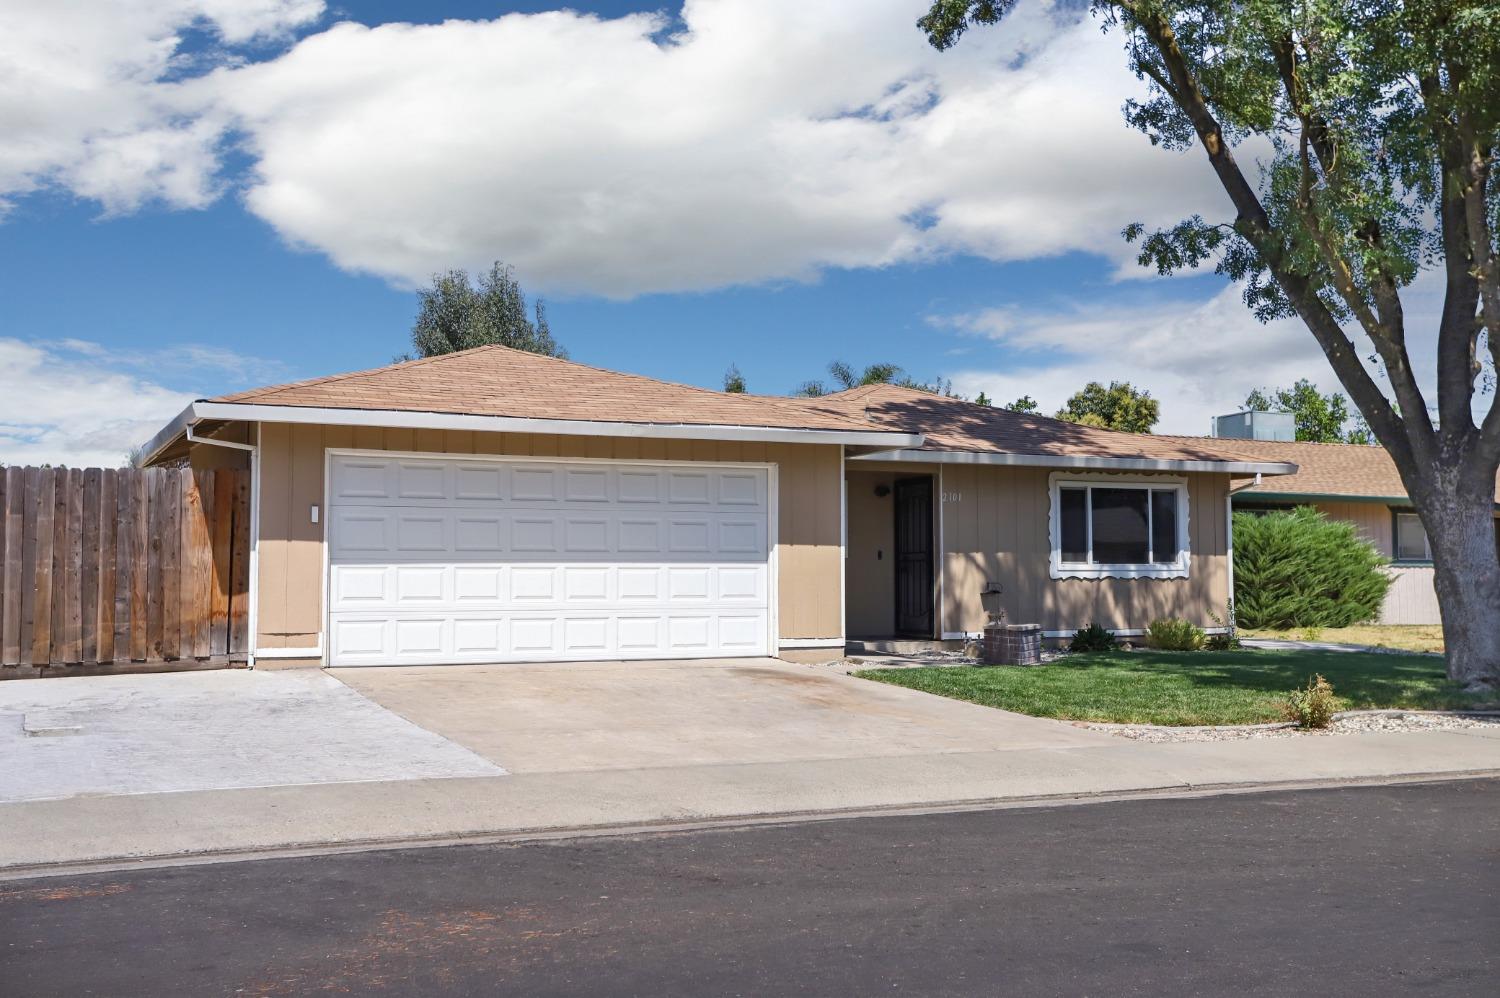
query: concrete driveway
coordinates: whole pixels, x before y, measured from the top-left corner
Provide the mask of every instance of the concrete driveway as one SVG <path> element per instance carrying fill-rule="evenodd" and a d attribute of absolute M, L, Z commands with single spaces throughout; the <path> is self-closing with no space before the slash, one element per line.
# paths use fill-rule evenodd
<path fill-rule="evenodd" d="M 1106 734 L 855 678 L 822 666 L 793 665 L 774 659 L 341 669 L 329 673 L 384 707 L 514 773 L 531 773 L 807 761 L 1118 744 Z"/>

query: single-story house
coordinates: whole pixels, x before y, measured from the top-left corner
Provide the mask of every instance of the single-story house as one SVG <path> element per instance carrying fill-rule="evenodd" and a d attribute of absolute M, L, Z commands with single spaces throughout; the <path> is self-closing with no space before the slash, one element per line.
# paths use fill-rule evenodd
<path fill-rule="evenodd" d="M 1182 617 L 1210 627 L 1222 620 L 1232 586 L 1230 488 L 1234 478 L 1284 476 L 1297 470 L 1284 459 L 1247 460 L 1213 440 L 1125 434 L 990 408 L 892 386 L 871 386 L 813 399 L 724 394 L 493 346 L 194 402 L 147 444 L 147 461 L 252 469 L 252 660 L 287 664 L 358 665 L 774 655 L 823 656 L 854 638 L 956 639 L 979 635 L 986 620 L 981 594 L 994 589 L 1011 622 L 1037 623 L 1054 639 L 1094 621 L 1130 636 L 1160 617 Z"/>
<path fill-rule="evenodd" d="M 1310 506 L 1332 518 L 1354 524 L 1360 534 L 1389 560 L 1394 581 L 1383 608 L 1379 624 L 1441 624 L 1440 612 L 1434 587 L 1432 557 L 1424 527 L 1416 514 L 1392 459 L 1383 447 L 1364 445 L 1219 438 L 1214 443 L 1245 461 L 1277 461 L 1296 464 L 1297 472 L 1272 479 L 1237 481 L 1232 500 L 1235 511 L 1264 512 Z M 1500 489 L 1496 509 L 1500 512 Z"/>

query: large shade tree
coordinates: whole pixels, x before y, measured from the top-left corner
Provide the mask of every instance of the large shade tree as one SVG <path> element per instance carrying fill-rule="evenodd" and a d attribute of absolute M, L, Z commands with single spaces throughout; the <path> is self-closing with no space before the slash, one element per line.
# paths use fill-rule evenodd
<path fill-rule="evenodd" d="M 1094 17 L 1121 36 L 1128 64 L 1149 89 L 1145 100 L 1125 100 L 1125 121 L 1168 149 L 1200 148 L 1233 207 L 1234 217 L 1211 221 L 1195 216 L 1164 231 L 1128 226 L 1125 238 L 1141 241 L 1141 261 L 1166 274 L 1212 261 L 1220 273 L 1244 283 L 1246 304 L 1263 320 L 1296 315 L 1306 325 L 1376 437 L 1392 457 L 1430 538 L 1450 676 L 1473 689 L 1500 689 L 1500 570 L 1494 524 L 1496 473 L 1500 460 L 1500 407 L 1485 397 L 1500 357 L 1500 280 L 1496 236 L 1500 205 L 1493 160 L 1500 133 L 1500 7 L 1487 0 L 1090 0 Z M 939 50 L 953 46 L 970 26 L 997 24 L 1016 0 L 936 0 L 918 25 Z M 1403 301 L 1417 276 L 1430 267 L 1444 290 L 1436 328 L 1409 329 Z M 1435 335 L 1435 421 L 1408 347 L 1410 334 Z M 1358 332 L 1374 346 L 1368 359 L 1354 341 Z M 1079 135 L 1079 156 L 1089 156 L 1088 136 Z"/>

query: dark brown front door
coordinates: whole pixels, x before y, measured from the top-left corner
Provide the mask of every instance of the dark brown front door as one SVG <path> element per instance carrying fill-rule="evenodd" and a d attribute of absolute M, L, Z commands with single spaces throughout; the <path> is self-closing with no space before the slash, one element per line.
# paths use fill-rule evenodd
<path fill-rule="evenodd" d="M 896 628 L 898 634 L 926 638 L 933 637 L 933 485 L 930 477 L 897 480 L 894 487 Z"/>

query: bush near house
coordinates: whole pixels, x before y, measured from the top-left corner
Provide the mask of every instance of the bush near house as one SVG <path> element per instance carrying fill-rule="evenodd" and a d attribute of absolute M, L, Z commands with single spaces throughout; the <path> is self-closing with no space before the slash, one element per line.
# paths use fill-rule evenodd
<path fill-rule="evenodd" d="M 1158 619 L 1150 623 L 1145 637 L 1147 646 L 1152 649 L 1168 651 L 1197 651 L 1203 647 L 1206 632 L 1188 621 L 1180 619 Z"/>
<path fill-rule="evenodd" d="M 1247 628 L 1271 628 L 1346 627 L 1377 618 L 1392 580 L 1383 570 L 1386 559 L 1356 533 L 1353 524 L 1330 520 L 1313 508 L 1301 507 L 1290 511 L 1262 514 L 1234 513 L 1234 598 L 1238 625 Z"/>

